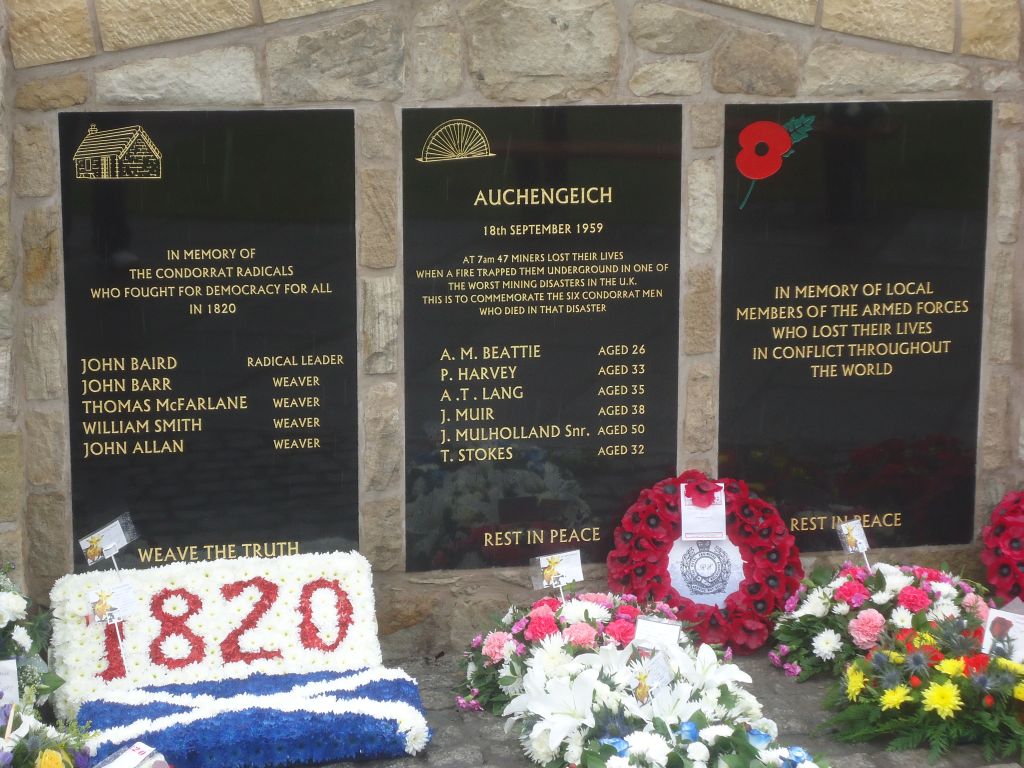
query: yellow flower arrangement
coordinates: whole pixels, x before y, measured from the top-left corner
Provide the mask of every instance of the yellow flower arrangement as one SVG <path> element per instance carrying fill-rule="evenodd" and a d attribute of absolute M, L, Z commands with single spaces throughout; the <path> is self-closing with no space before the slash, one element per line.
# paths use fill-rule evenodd
<path fill-rule="evenodd" d="M 923 708 L 927 711 L 934 711 L 940 718 L 945 719 L 953 716 L 955 712 L 962 708 L 963 704 L 958 687 L 950 681 L 942 683 L 931 682 L 922 695 Z"/>
<path fill-rule="evenodd" d="M 897 709 L 904 703 L 911 699 L 911 690 L 905 685 L 901 684 L 889 689 L 885 690 L 880 697 L 880 706 L 882 710 Z"/>
<path fill-rule="evenodd" d="M 1019 663 L 1003 657 L 992 657 L 995 664 L 1003 669 L 1013 672 L 1018 675 L 1024 675 L 1024 664 Z"/>
<path fill-rule="evenodd" d="M 865 686 L 866 678 L 864 674 L 859 668 L 854 665 L 850 665 L 846 670 L 847 686 L 847 696 L 850 701 L 856 701 L 859 697 Z"/>
<path fill-rule="evenodd" d="M 935 666 L 937 670 L 951 677 L 960 676 L 964 676 L 965 666 L 963 658 L 945 658 Z"/>
<path fill-rule="evenodd" d="M 44 749 L 38 756 L 35 764 L 35 768 L 65 768 L 65 762 L 60 752 L 52 749 Z"/>

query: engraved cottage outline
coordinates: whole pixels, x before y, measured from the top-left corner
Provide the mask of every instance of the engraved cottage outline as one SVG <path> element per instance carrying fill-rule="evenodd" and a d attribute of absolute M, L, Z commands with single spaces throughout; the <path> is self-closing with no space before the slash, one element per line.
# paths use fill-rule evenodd
<path fill-rule="evenodd" d="M 138 125 L 99 131 L 95 124 L 91 124 L 85 136 L 73 155 L 76 179 L 160 179 L 162 175 L 162 154 L 142 127 Z"/>

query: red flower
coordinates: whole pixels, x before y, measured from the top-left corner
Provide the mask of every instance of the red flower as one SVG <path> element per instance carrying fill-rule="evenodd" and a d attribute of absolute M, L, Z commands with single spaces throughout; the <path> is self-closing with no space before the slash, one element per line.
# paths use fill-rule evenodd
<path fill-rule="evenodd" d="M 908 682 L 912 688 L 917 689 L 922 685 L 922 681 L 920 677 L 916 675 L 911 675 Z"/>
<path fill-rule="evenodd" d="M 562 604 L 561 600 L 552 596 L 547 596 L 534 602 L 531 607 L 531 610 L 545 606 L 553 612 L 558 610 Z"/>
<path fill-rule="evenodd" d="M 304 585 L 300 594 L 299 609 L 302 620 L 300 627 L 300 640 L 305 648 L 327 652 L 331 652 L 337 649 L 345 639 L 352 622 L 352 606 L 347 594 L 337 580 L 319 578 Z M 316 624 L 313 620 L 311 600 L 314 594 L 321 590 L 326 590 L 334 593 L 336 610 L 337 634 L 333 642 L 324 641 Z"/>
<path fill-rule="evenodd" d="M 970 656 L 964 657 L 965 670 L 965 674 L 969 676 L 986 671 L 989 665 L 990 657 L 986 654 L 980 653 Z"/>
<path fill-rule="evenodd" d="M 635 635 L 636 628 L 634 623 L 624 620 L 615 620 L 606 625 L 605 630 L 605 634 L 616 642 L 618 645 L 623 646 L 631 642 Z"/>
<path fill-rule="evenodd" d="M 560 631 L 552 614 L 540 614 L 530 619 L 529 623 L 525 630 L 524 635 L 525 639 L 532 642 L 540 640 L 552 634 L 556 634 Z"/>
<path fill-rule="evenodd" d="M 995 589 L 996 594 L 1003 597 L 1014 596 L 1020 593 L 1020 580 L 1021 576 L 1019 566 L 1021 561 L 1016 561 L 1003 554 L 988 565 L 988 579 Z"/>
<path fill-rule="evenodd" d="M 733 620 L 730 627 L 731 631 L 730 645 L 739 653 L 749 653 L 761 647 L 767 640 L 771 626 L 766 622 L 751 618 L 741 616 Z"/>
<path fill-rule="evenodd" d="M 710 506 L 714 501 L 715 494 L 721 490 L 719 484 L 707 479 L 685 483 L 683 486 L 686 497 L 692 500 L 695 507 L 705 508 Z"/>
<path fill-rule="evenodd" d="M 619 606 L 617 609 L 617 618 L 623 618 L 623 617 L 634 620 L 641 614 L 641 610 L 638 607 L 624 604 Z"/>
<path fill-rule="evenodd" d="M 739 133 L 738 140 L 742 149 L 736 158 L 736 166 L 741 174 L 750 180 L 759 180 L 771 176 L 781 168 L 784 154 L 792 148 L 792 139 L 788 131 L 778 123 L 770 121 L 758 121 L 748 125 Z"/>
<path fill-rule="evenodd" d="M 986 694 L 983 698 L 982 702 L 984 707 L 987 709 L 991 709 L 995 704 L 995 700 L 992 694 Z"/>
<path fill-rule="evenodd" d="M 906 586 L 898 593 L 897 600 L 899 605 L 915 613 L 929 608 L 932 602 L 925 591 L 913 586 Z"/>
<path fill-rule="evenodd" d="M 861 583 L 855 580 L 849 580 L 838 588 L 835 593 L 836 599 L 841 600 L 852 607 L 857 608 L 861 606 L 871 596 L 871 592 Z"/>

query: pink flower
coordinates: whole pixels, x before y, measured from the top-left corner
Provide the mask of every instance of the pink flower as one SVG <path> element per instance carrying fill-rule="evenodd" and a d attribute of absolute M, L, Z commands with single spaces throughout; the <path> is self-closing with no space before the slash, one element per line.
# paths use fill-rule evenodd
<path fill-rule="evenodd" d="M 471 699 L 467 700 L 461 696 L 456 696 L 456 702 L 459 709 L 463 711 L 483 711 L 483 708 L 479 701 Z"/>
<path fill-rule="evenodd" d="M 989 608 L 983 599 L 976 593 L 971 592 L 964 597 L 963 602 L 963 607 L 971 612 L 984 624 L 987 620 Z"/>
<path fill-rule="evenodd" d="M 925 610 L 930 607 L 932 602 L 925 591 L 919 588 L 912 586 L 906 586 L 898 594 L 897 601 L 900 606 L 904 607 L 913 612 L 917 612 Z"/>
<path fill-rule="evenodd" d="M 470 647 L 474 649 L 479 648 L 481 645 L 483 640 L 482 635 L 478 634 L 473 638 L 471 642 Z"/>
<path fill-rule="evenodd" d="M 483 643 L 482 653 L 489 658 L 492 664 L 497 664 L 504 660 L 505 656 L 505 651 L 507 643 L 514 643 L 514 638 L 509 632 L 493 631 L 487 635 Z"/>
<path fill-rule="evenodd" d="M 862 584 L 858 581 L 854 580 L 850 580 L 838 588 L 835 593 L 835 598 L 844 602 L 855 608 L 860 607 L 871 595 L 870 591 Z"/>
<path fill-rule="evenodd" d="M 535 617 L 531 618 L 524 634 L 525 639 L 532 642 L 540 640 L 549 635 L 557 634 L 559 630 L 553 615 L 549 608 L 546 614 L 542 613 Z"/>
<path fill-rule="evenodd" d="M 668 618 L 675 620 L 676 616 L 674 609 L 668 604 L 663 602 L 657 602 L 655 606 L 656 609 Z"/>
<path fill-rule="evenodd" d="M 605 593 L 582 593 L 576 596 L 578 599 L 597 604 L 609 610 L 613 609 L 613 601 L 610 595 Z"/>
<path fill-rule="evenodd" d="M 870 607 L 860 612 L 857 617 L 850 621 L 848 628 L 855 645 L 862 650 L 867 650 L 875 646 L 879 636 L 885 624 L 885 619 L 882 614 Z"/>
<path fill-rule="evenodd" d="M 801 674 L 802 670 L 799 664 L 794 662 L 795 663 L 788 663 L 783 666 L 783 669 L 786 675 L 790 677 L 795 677 Z"/>
<path fill-rule="evenodd" d="M 562 633 L 567 642 L 585 648 L 594 648 L 597 631 L 593 626 L 583 622 L 578 622 L 567 627 Z"/>
<path fill-rule="evenodd" d="M 624 605 L 618 608 L 616 615 L 616 619 L 635 620 L 641 613 L 640 609 L 634 606 Z"/>
<path fill-rule="evenodd" d="M 732 661 L 733 657 L 733 652 L 731 646 L 727 646 L 723 654 L 724 661 L 728 662 Z"/>
<path fill-rule="evenodd" d="M 784 603 L 784 612 L 791 613 L 796 609 L 800 600 L 800 593 L 798 592 L 789 596 Z"/>
<path fill-rule="evenodd" d="M 785 657 L 790 651 L 789 645 L 784 644 L 780 644 L 777 649 L 778 653 L 780 657 Z"/>
<path fill-rule="evenodd" d="M 513 634 L 517 634 L 521 632 L 525 629 L 529 622 L 529 616 L 525 616 L 520 619 L 511 627 L 511 631 Z"/>
<path fill-rule="evenodd" d="M 780 655 L 774 651 L 769 651 L 767 655 L 771 664 L 778 668 L 782 666 L 782 661 Z"/>
<path fill-rule="evenodd" d="M 615 620 L 608 624 L 605 629 L 605 634 L 616 642 L 620 646 L 630 643 L 633 639 L 636 629 L 634 624 L 628 621 L 622 620 Z"/>
<path fill-rule="evenodd" d="M 543 606 L 548 607 L 553 612 L 557 610 L 561 605 L 561 601 L 557 598 L 549 596 L 540 599 L 533 603 L 531 607 L 533 609 L 537 609 Z M 532 609 L 531 614 L 532 616 Z"/>
<path fill-rule="evenodd" d="M 527 616 L 530 620 L 542 616 L 554 617 L 554 610 L 548 604 L 535 604 Z"/>
<path fill-rule="evenodd" d="M 851 577 L 861 582 L 865 581 L 870 574 L 870 572 L 864 567 L 854 565 L 847 562 L 839 573 L 839 577 Z"/>

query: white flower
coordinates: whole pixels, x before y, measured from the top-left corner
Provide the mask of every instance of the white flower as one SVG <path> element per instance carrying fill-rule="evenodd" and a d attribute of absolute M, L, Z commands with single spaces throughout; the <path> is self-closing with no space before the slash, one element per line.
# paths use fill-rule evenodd
<path fill-rule="evenodd" d="M 566 763 L 575 764 L 579 764 L 582 760 L 582 753 L 584 744 L 585 730 L 581 728 L 570 733 L 567 738 L 563 758 Z"/>
<path fill-rule="evenodd" d="M 878 605 L 884 605 L 890 602 L 895 597 L 895 593 L 886 589 L 873 594 L 872 593 L 871 600 L 872 602 Z"/>
<path fill-rule="evenodd" d="M 629 768 L 629 762 L 628 757 L 613 755 L 606 760 L 606 768 Z"/>
<path fill-rule="evenodd" d="M 939 581 L 932 581 L 930 586 L 937 600 L 948 599 L 952 599 L 956 597 L 958 590 L 951 584 Z"/>
<path fill-rule="evenodd" d="M 550 740 L 548 732 L 541 728 L 542 723 L 538 723 L 529 734 L 524 734 L 521 739 L 524 751 L 528 758 L 541 765 L 545 765 L 552 760 L 556 756 L 556 752 L 549 744 Z"/>
<path fill-rule="evenodd" d="M 183 659 L 188 657 L 192 650 L 190 642 L 182 635 L 178 634 L 170 634 L 160 643 L 160 648 L 164 655 L 171 659 Z"/>
<path fill-rule="evenodd" d="M 758 751 L 758 758 L 768 766 L 781 766 L 783 760 L 789 758 L 789 750 L 785 747 L 778 747 Z"/>
<path fill-rule="evenodd" d="M 641 731 L 635 731 L 625 737 L 628 744 L 630 757 L 637 756 L 645 759 L 656 766 L 664 766 L 668 758 L 670 746 L 660 734 Z"/>
<path fill-rule="evenodd" d="M 533 650 L 526 663 L 528 668 L 539 667 L 547 677 L 568 674 L 567 667 L 573 662 L 573 658 L 565 649 L 566 641 L 561 634 L 556 633 L 543 638 Z"/>
<path fill-rule="evenodd" d="M 17 620 L 24 619 L 26 614 L 27 602 L 22 596 L 13 592 L 0 592 L 0 627 L 4 627 L 12 621 Z"/>
<path fill-rule="evenodd" d="M 26 652 L 31 648 L 32 642 L 31 638 L 27 630 L 22 625 L 18 625 L 13 628 L 11 636 L 15 643 L 16 643 Z"/>
<path fill-rule="evenodd" d="M 548 746 L 553 751 L 573 730 L 583 726 L 593 728 L 595 724 L 593 708 L 594 692 L 598 678 L 598 672 L 591 668 L 580 673 L 570 683 L 561 677 L 546 682 L 539 667 L 532 667 L 524 679 L 525 692 L 511 700 L 504 710 L 505 716 L 529 714 L 540 718 L 532 732 L 545 731 L 548 735 Z"/>
<path fill-rule="evenodd" d="M 502 624 L 506 626 L 511 626 L 515 621 L 515 605 L 509 607 L 508 611 L 504 615 L 501 620 Z"/>
<path fill-rule="evenodd" d="M 564 624 L 573 624 L 581 622 L 592 623 L 596 622 L 607 623 L 612 619 L 609 610 L 598 604 L 583 600 L 573 599 L 565 602 L 561 607 L 558 614 L 560 621 Z"/>
<path fill-rule="evenodd" d="M 700 730 L 698 734 L 701 740 L 713 745 L 719 737 L 730 738 L 733 732 L 733 728 L 729 726 L 720 724 L 706 727 Z"/>
<path fill-rule="evenodd" d="M 699 761 L 706 762 L 710 757 L 710 751 L 706 745 L 698 740 L 690 743 L 687 747 L 686 754 L 687 758 L 694 761 Z"/>
<path fill-rule="evenodd" d="M 188 604 L 184 597 L 176 594 L 168 597 L 164 600 L 162 606 L 164 612 L 171 616 L 179 617 L 185 614 L 188 610 Z"/>
<path fill-rule="evenodd" d="M 513 696 L 520 694 L 524 690 L 522 677 L 513 670 L 511 661 L 505 661 L 500 669 L 499 678 L 513 678 L 514 682 L 510 685 L 499 684 L 504 693 Z"/>
<path fill-rule="evenodd" d="M 793 612 L 794 617 L 798 617 L 809 615 L 819 618 L 821 618 L 828 614 L 830 606 L 830 599 L 824 588 L 819 587 L 810 591 L 802 604 Z"/>
<path fill-rule="evenodd" d="M 885 591 L 894 593 L 898 593 L 905 587 L 914 583 L 914 578 L 912 574 L 904 573 L 899 567 L 884 563 L 877 563 L 876 570 L 882 572 L 885 582 Z"/>
<path fill-rule="evenodd" d="M 849 604 L 843 601 L 841 601 L 832 606 L 831 612 L 836 615 L 846 615 L 850 612 L 850 608 Z"/>
<path fill-rule="evenodd" d="M 833 630 L 829 629 L 825 629 L 813 638 L 812 645 L 812 649 L 815 655 L 820 659 L 827 661 L 832 660 L 837 652 L 842 649 L 842 640 L 839 634 Z"/>
<path fill-rule="evenodd" d="M 960 608 L 950 599 L 943 599 L 935 601 L 927 612 L 926 617 L 931 621 L 939 621 L 945 619 L 955 618 L 961 615 Z"/>
<path fill-rule="evenodd" d="M 895 627 L 902 629 L 907 629 L 912 627 L 913 613 L 908 609 L 902 606 L 897 606 L 891 613 L 890 619 Z"/>

